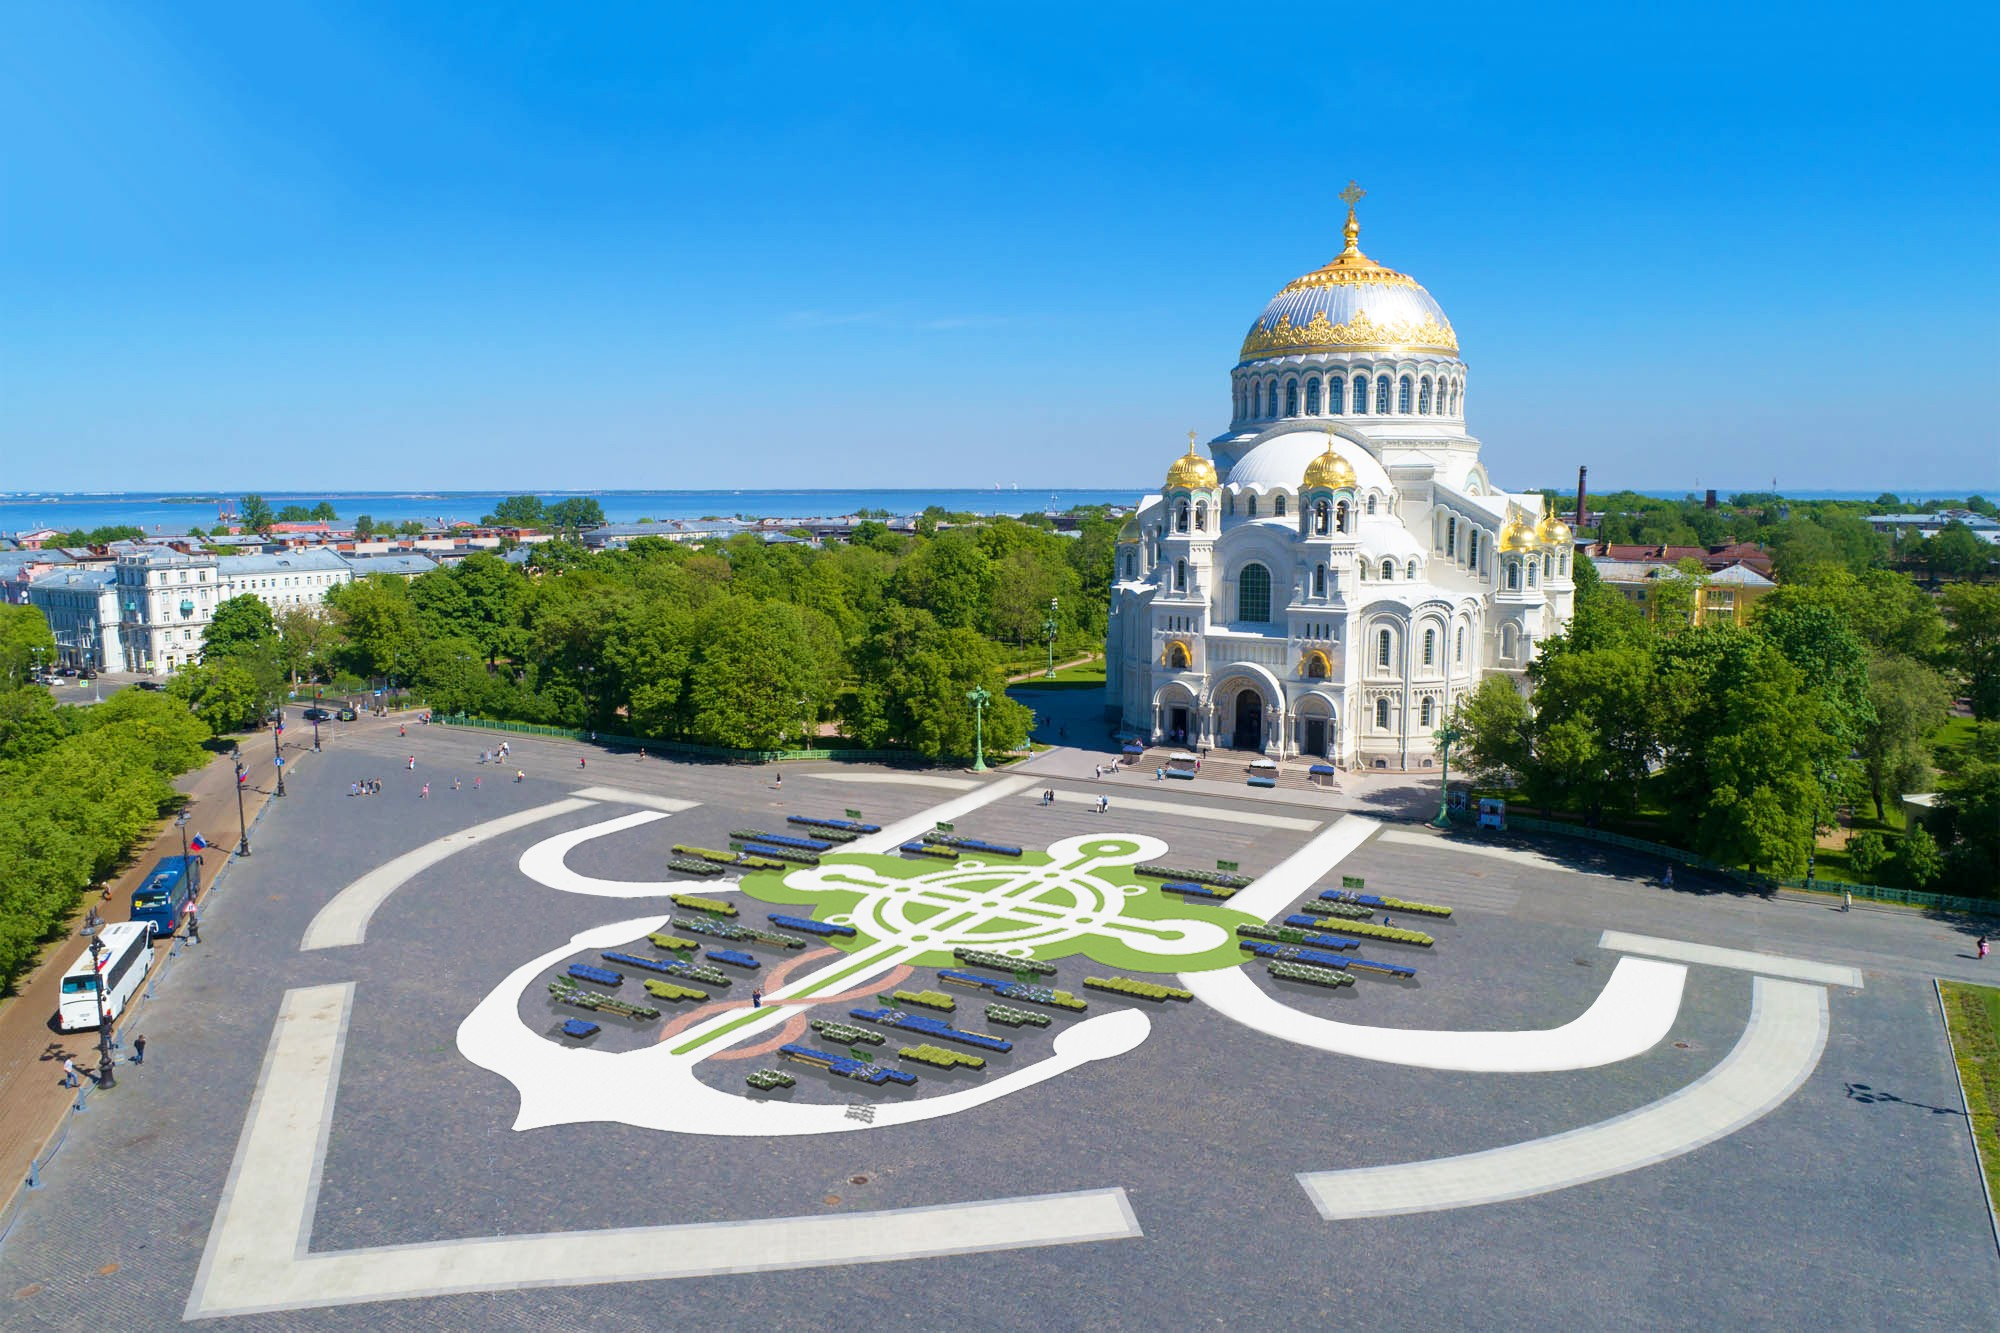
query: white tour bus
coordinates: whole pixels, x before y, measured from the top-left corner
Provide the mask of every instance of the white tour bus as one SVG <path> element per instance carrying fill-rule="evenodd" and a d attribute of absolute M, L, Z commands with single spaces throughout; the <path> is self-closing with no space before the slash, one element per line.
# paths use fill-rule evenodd
<path fill-rule="evenodd" d="M 101 971 L 94 965 L 88 948 L 64 975 L 61 985 L 59 1025 L 64 1032 L 95 1028 L 99 1022 L 97 995 L 100 974 L 103 979 L 103 1008 L 106 1019 L 116 1021 L 143 985 L 154 956 L 149 922 L 122 922 L 103 926 L 99 937 L 103 946 Z"/>

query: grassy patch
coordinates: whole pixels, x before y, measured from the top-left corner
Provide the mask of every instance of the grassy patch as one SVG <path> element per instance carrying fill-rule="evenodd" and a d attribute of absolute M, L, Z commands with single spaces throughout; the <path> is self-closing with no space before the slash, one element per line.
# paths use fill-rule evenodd
<path fill-rule="evenodd" d="M 1940 982 L 1954 1057 L 1965 1092 L 1966 1102 L 1989 1197 L 2000 1198 L 2000 989 L 1955 982 Z"/>

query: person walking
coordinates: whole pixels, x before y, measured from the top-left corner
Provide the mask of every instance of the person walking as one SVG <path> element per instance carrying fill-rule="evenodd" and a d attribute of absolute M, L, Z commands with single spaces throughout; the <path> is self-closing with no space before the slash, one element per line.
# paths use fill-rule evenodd
<path fill-rule="evenodd" d="M 415 760 L 414 755 L 410 755 L 407 760 L 407 770 L 413 772 L 414 770 Z"/>
<path fill-rule="evenodd" d="M 1988 956 L 1989 946 L 1989 941 L 1987 937 L 1983 935 L 1977 939 L 1977 957 L 1982 960 Z"/>
<path fill-rule="evenodd" d="M 520 784 L 524 779 L 524 771 L 517 769 L 514 779 L 515 783 Z"/>
<path fill-rule="evenodd" d="M 427 799 L 430 793 L 430 784 L 427 782 L 422 785 L 420 793 L 420 799 Z"/>
<path fill-rule="evenodd" d="M 774 787 L 778 790 L 782 790 L 782 783 L 783 777 L 782 770 L 775 775 Z"/>
<path fill-rule="evenodd" d="M 753 989 L 751 996 L 753 1009 L 761 1008 L 763 994 L 761 989 Z"/>
<path fill-rule="evenodd" d="M 67 1088 L 75 1088 L 79 1086 L 78 1073 L 73 1058 L 67 1056 L 63 1063 L 64 1078 L 63 1085 Z"/>
<path fill-rule="evenodd" d="M 146 1046 L 146 1039 L 144 1034 L 136 1036 L 133 1045 L 134 1054 L 131 1063 L 135 1065 L 143 1064 Z"/>
<path fill-rule="evenodd" d="M 407 730 L 406 725 L 399 725 L 399 737 L 407 737 Z"/>
<path fill-rule="evenodd" d="M 454 776 L 452 787 L 452 791 L 456 792 L 460 790 L 462 785 L 460 777 Z"/>
<path fill-rule="evenodd" d="M 1852 897 L 1851 890 L 1843 889 L 1843 900 L 1842 911 L 1847 912 L 1851 911 L 1852 905 Z"/>
<path fill-rule="evenodd" d="M 474 787 L 475 793 L 481 788 L 481 778 L 476 775 L 475 778 Z"/>
<path fill-rule="evenodd" d="M 579 756 L 579 766 L 580 770 L 587 767 L 587 758 L 583 756 Z"/>

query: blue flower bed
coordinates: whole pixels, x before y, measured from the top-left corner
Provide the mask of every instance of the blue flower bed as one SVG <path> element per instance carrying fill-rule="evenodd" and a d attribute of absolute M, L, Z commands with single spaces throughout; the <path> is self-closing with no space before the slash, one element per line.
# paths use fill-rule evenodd
<path fill-rule="evenodd" d="M 946 846 L 918 841 L 912 841 L 902 845 L 900 849 L 904 854 L 926 855 L 943 859 L 956 859 L 958 853 L 956 849 Z"/>
<path fill-rule="evenodd" d="M 704 952 L 706 957 L 717 962 L 752 970 L 761 968 L 761 961 L 749 953 L 738 950 L 724 949 L 711 949 Z"/>
<path fill-rule="evenodd" d="M 1161 885 L 1162 891 L 1188 896 L 1195 896 L 1224 901 L 1233 896 L 1237 889 L 1219 888 L 1188 882 L 1168 882 Z"/>
<path fill-rule="evenodd" d="M 1281 945 L 1248 939 L 1239 941 L 1239 947 L 1257 956 L 1325 966 L 1336 970 L 1356 966 L 1355 962 L 1321 950 L 1291 945 Z"/>
<path fill-rule="evenodd" d="M 758 830 L 735 830 L 730 835 L 732 839 L 747 841 L 808 851 L 822 852 L 832 849 L 835 844 L 829 841 L 776 834 Z"/>
<path fill-rule="evenodd" d="M 761 843 L 745 842 L 741 850 L 748 857 L 773 859 L 783 862 L 789 862 L 817 866 L 820 858 L 816 853 Z"/>
<path fill-rule="evenodd" d="M 598 1024 L 579 1019 L 572 1018 L 564 1020 L 561 1029 L 564 1036 L 579 1039 L 586 1038 L 595 1034 L 601 1030 Z"/>
<path fill-rule="evenodd" d="M 854 927 L 821 922 L 809 918 L 774 913 L 766 915 L 773 924 L 786 928 L 824 937 L 831 936 L 853 937 L 857 934 Z"/>
<path fill-rule="evenodd" d="M 881 831 L 881 826 L 877 824 L 834 818 L 824 818 L 795 815 L 788 817 L 787 822 L 808 827 L 821 827 L 859 834 L 877 833 Z"/>
<path fill-rule="evenodd" d="M 980 839 L 937 833 L 932 833 L 926 840 L 932 843 L 965 850 L 980 851 L 1012 857 L 1019 857 L 1022 853 L 1021 847 L 992 843 Z"/>
<path fill-rule="evenodd" d="M 1013 1045 L 1011 1041 L 956 1029 L 939 1019 L 887 1008 L 876 1010 L 855 1009 L 850 1011 L 851 1017 L 1001 1053 L 1011 1052 Z"/>
<path fill-rule="evenodd" d="M 1310 776 L 1324 777 L 1338 775 L 1338 770 L 1334 766 L 1325 764 L 1313 764 L 1308 770 Z"/>
<path fill-rule="evenodd" d="M 570 977 L 606 986 L 617 987 L 622 985 L 623 977 L 621 973 L 581 963 L 575 963 L 568 966 L 567 973 Z"/>
<path fill-rule="evenodd" d="M 903 1071 L 885 1068 L 849 1057 L 836 1055 L 794 1043 L 789 1043 L 780 1047 L 780 1054 L 797 1061 L 818 1066 L 834 1074 L 877 1086 L 891 1082 L 907 1086 L 917 1083 L 916 1076 Z"/>

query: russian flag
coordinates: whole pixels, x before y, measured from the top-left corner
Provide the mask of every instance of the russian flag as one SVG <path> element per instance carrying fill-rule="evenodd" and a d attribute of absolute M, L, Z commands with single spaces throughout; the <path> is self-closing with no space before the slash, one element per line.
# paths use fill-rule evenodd
<path fill-rule="evenodd" d="M 197 834 L 190 839 L 189 847 L 192 851 L 200 851 L 206 849 L 209 845 L 201 835 Z"/>

